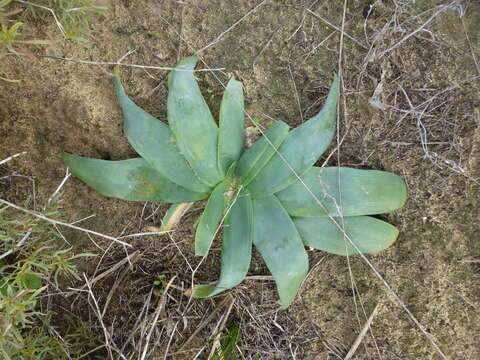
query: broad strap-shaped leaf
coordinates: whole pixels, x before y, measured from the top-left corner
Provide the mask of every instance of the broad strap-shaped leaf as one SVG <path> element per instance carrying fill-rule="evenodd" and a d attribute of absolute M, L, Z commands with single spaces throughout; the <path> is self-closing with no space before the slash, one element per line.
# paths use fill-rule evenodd
<path fill-rule="evenodd" d="M 292 169 L 300 176 L 308 170 L 318 159 L 330 144 L 335 133 L 335 129 L 337 109 L 337 105 L 339 97 L 339 81 L 336 74 L 333 83 L 326 101 L 321 111 L 316 115 L 303 124 L 291 131 L 280 147 L 279 152 L 282 156 L 276 153 L 269 162 L 252 181 L 249 186 L 253 198 L 259 197 L 275 193 L 282 190 L 298 179 Z"/>
<path fill-rule="evenodd" d="M 165 177 L 173 182 L 178 184 L 183 187 L 198 192 L 209 192 L 209 186 L 199 180 L 187 163 L 185 159 L 180 153 L 175 141 L 175 137 L 170 129 L 167 125 L 146 112 L 138 106 L 127 96 L 121 83 L 119 75 L 114 75 L 117 98 L 124 115 L 124 132 L 130 143 L 139 155 L 145 159 L 151 166 Z"/>
<path fill-rule="evenodd" d="M 195 192 L 181 187 L 164 177 L 150 166 L 146 161 L 140 158 L 118 161 L 109 161 L 82 157 L 70 154 L 64 153 L 63 158 L 64 162 L 75 176 L 87 184 L 99 193 L 106 196 L 135 201 L 183 202 L 190 202 L 200 200 L 206 198 L 208 194 Z"/>
<path fill-rule="evenodd" d="M 308 271 L 308 257 L 300 236 L 292 220 L 279 201 L 274 195 L 253 200 L 254 228 L 254 234 L 253 243 L 259 251 L 264 259 L 266 264 L 273 276 L 276 282 L 282 308 L 287 308 L 294 299 L 297 292 Z"/>
<path fill-rule="evenodd" d="M 340 167 L 311 167 L 301 178 L 303 183 L 298 180 L 287 188 L 276 194 L 289 214 L 296 217 L 313 217 L 370 215 L 390 212 L 403 206 L 407 197 L 406 185 L 402 178 L 395 174 L 388 172 L 373 170 L 362 170 Z M 309 188 L 316 198 L 308 191 L 305 185 Z M 319 205 L 318 200 L 323 206 Z M 339 183 L 341 191 L 339 191 Z"/>
<path fill-rule="evenodd" d="M 224 212 L 227 206 L 229 201 L 227 193 L 232 182 L 234 173 L 236 168 L 236 162 L 234 162 L 228 170 L 224 180 L 215 187 L 208 200 L 204 211 L 200 217 L 196 232 L 195 241 L 195 254 L 198 256 L 205 256 L 208 252 L 218 229 L 224 216 Z"/>
<path fill-rule="evenodd" d="M 244 100 L 242 83 L 232 78 L 228 83 L 224 92 L 220 108 L 219 119 L 218 150 L 218 165 L 222 175 L 225 175 L 230 165 L 239 159 L 243 151 L 245 139 L 244 136 Z"/>
<path fill-rule="evenodd" d="M 197 62 L 198 58 L 194 56 L 183 59 L 169 75 L 168 85 L 169 89 L 167 107 L 169 125 L 175 136 L 179 149 L 199 178 L 211 187 L 215 185 L 223 178 L 218 168 L 217 148 L 218 136 L 218 128 L 196 82 L 193 71 Z"/>
<path fill-rule="evenodd" d="M 294 222 L 300 234 L 305 245 L 327 252 L 340 255 L 351 255 L 358 254 L 358 251 L 353 247 L 348 239 L 344 238 L 344 234 L 341 229 L 342 225 L 342 219 L 337 217 L 333 219 L 340 225 L 340 229 L 330 218 L 295 218 Z M 354 216 L 352 217 L 343 217 L 343 223 L 345 232 L 355 245 L 359 248 L 361 253 L 368 254 L 374 254 L 387 248 L 395 241 L 398 235 L 398 229 L 393 225 L 369 216 Z"/>
<path fill-rule="evenodd" d="M 276 121 L 266 132 L 263 137 L 262 137 L 257 141 L 246 151 L 242 155 L 239 162 L 237 172 L 240 178 L 240 183 L 247 186 L 252 180 L 263 168 L 270 160 L 275 153 L 275 149 L 278 149 L 287 136 L 288 135 L 289 127 L 284 121 Z M 271 144 L 265 139 L 268 138 Z"/>
<path fill-rule="evenodd" d="M 243 281 L 248 271 L 250 264 L 253 233 L 253 210 L 251 198 L 247 192 L 241 192 L 232 206 L 226 218 L 224 230 L 224 235 L 222 247 L 221 264 L 221 272 L 219 281 L 213 285 L 196 285 L 193 291 L 193 297 L 200 298 L 213 296 L 234 287 Z"/>

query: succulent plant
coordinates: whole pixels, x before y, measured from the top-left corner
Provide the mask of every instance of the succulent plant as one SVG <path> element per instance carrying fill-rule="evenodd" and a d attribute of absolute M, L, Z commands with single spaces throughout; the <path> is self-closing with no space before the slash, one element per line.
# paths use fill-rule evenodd
<path fill-rule="evenodd" d="M 282 309 L 286 308 L 293 300 L 308 271 L 308 258 L 305 246 L 340 255 L 352 255 L 358 253 L 376 253 L 390 246 L 397 239 L 398 231 L 394 226 L 368 215 L 386 213 L 401 207 L 406 199 L 406 185 L 399 176 L 388 172 L 337 167 L 314 167 L 315 163 L 330 144 L 335 133 L 337 105 L 339 96 L 339 81 L 336 75 L 322 110 L 316 115 L 293 130 L 284 122 L 276 121 L 255 144 L 244 151 L 244 101 L 242 84 L 232 78 L 227 85 L 221 102 L 218 127 L 196 83 L 193 71 L 197 62 L 197 57 L 189 57 L 182 60 L 170 74 L 168 81 L 169 90 L 167 107 L 168 125 L 148 114 L 128 98 L 121 84 L 118 72 L 114 75 L 117 97 L 124 114 L 124 132 L 130 143 L 141 157 L 119 161 L 108 161 L 64 154 L 64 161 L 74 175 L 103 195 L 132 201 L 149 201 L 173 203 L 164 220 L 166 221 L 187 202 L 207 199 L 205 210 L 199 219 L 195 239 L 195 255 L 206 256 L 219 228 L 223 227 L 223 237 L 220 278 L 214 285 L 196 285 L 192 295 L 200 298 L 216 295 L 241 283 L 250 268 L 252 243 L 261 254 L 276 283 Z"/>

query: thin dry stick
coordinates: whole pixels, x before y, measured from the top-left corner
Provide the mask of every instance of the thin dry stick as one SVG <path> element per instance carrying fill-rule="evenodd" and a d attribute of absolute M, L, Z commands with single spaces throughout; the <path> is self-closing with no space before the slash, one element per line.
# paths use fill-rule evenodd
<path fill-rule="evenodd" d="M 0 203 L 2 203 L 8 206 L 16 209 L 38 218 L 45 221 L 55 224 L 67 227 L 84 232 L 90 234 L 94 235 L 110 240 L 128 247 L 132 247 L 132 245 L 122 241 L 117 238 L 107 235 L 91 230 L 83 228 L 67 223 L 53 219 L 47 217 L 43 215 L 33 211 L 24 208 L 2 199 L 0 199 Z"/>
<path fill-rule="evenodd" d="M 111 351 L 110 340 L 110 336 L 111 336 L 106 327 L 104 323 L 98 303 L 91 288 L 91 286 L 84 272 L 83 276 L 86 284 L 88 288 L 88 293 L 92 300 L 94 304 L 94 308 L 101 326 L 103 330 L 105 339 L 105 345 L 109 354 L 110 358 L 113 359 L 113 355 Z"/>
<path fill-rule="evenodd" d="M 348 38 L 354 42 L 358 45 L 366 49 L 368 49 L 368 47 L 363 44 L 352 36 L 345 32 L 340 28 L 330 22 L 321 16 L 309 9 L 306 9 L 306 11 L 315 17 L 321 20 L 342 34 L 343 34 Z"/>
<path fill-rule="evenodd" d="M 474 48 L 469 37 L 465 22 L 463 13 L 460 15 L 461 19 L 463 28 L 466 38 L 467 42 L 468 42 L 472 57 L 476 66 L 476 69 L 479 76 L 480 74 L 480 66 L 477 60 L 477 59 Z"/>
<path fill-rule="evenodd" d="M 219 303 L 209 316 L 202 321 L 202 322 L 196 329 L 193 333 L 187 340 L 177 351 L 178 352 L 184 350 L 186 346 L 190 343 L 203 328 L 208 325 L 218 311 L 222 309 L 227 303 L 229 299 L 227 296 L 220 304 Z"/>
<path fill-rule="evenodd" d="M 4 253 L 5 254 L 0 255 L 0 260 L 8 256 L 19 249 L 25 242 L 31 234 L 32 233 L 32 229 L 30 229 L 17 244 L 16 244 L 14 249 L 11 249 Z"/>
<path fill-rule="evenodd" d="M 68 166 L 66 170 L 65 176 L 54 192 L 49 198 L 47 202 L 47 205 L 51 205 L 50 204 L 53 199 L 60 191 L 72 174 L 70 172 Z"/>
<path fill-rule="evenodd" d="M 21 3 L 35 7 L 36 7 L 49 11 L 52 15 L 57 26 L 60 30 L 62 34 L 65 38 L 67 37 L 66 32 L 63 26 L 56 15 L 55 11 L 52 9 L 42 5 L 23 0 L 15 0 L 16 2 Z"/>
<path fill-rule="evenodd" d="M 122 271 L 116 278 L 114 283 L 111 287 L 105 301 L 102 312 L 102 317 L 105 316 L 105 315 L 107 311 L 113 295 L 127 274 L 131 269 L 130 267 L 126 266 Z"/>
<path fill-rule="evenodd" d="M 196 53 L 199 53 L 205 50 L 219 42 L 225 35 L 243 21 L 249 16 L 260 8 L 267 0 L 263 0 L 262 2 L 257 5 L 249 11 L 241 18 L 238 20 L 227 29 L 217 36 L 217 38 L 210 43 L 199 50 L 196 51 Z"/>
<path fill-rule="evenodd" d="M 91 61 L 84 60 L 72 58 L 67 58 L 55 55 L 39 54 L 34 54 L 34 56 L 42 58 L 48 58 L 70 62 L 78 63 L 82 64 L 102 66 L 118 66 L 138 68 L 147 69 L 151 69 L 168 71 L 172 71 L 197 72 L 218 71 L 222 71 L 226 68 L 221 68 L 201 69 L 197 70 L 179 69 L 168 67 L 157 66 L 149 65 L 143 65 L 126 63 L 122 63 L 117 61 L 113 62 Z"/>
<path fill-rule="evenodd" d="M 91 354 L 105 347 L 105 344 L 103 344 L 83 354 L 75 359 L 75 360 L 79 360 L 86 357 Z"/>
<path fill-rule="evenodd" d="M 146 355 L 147 353 L 149 342 L 159 318 L 160 314 L 165 306 L 166 302 L 167 293 L 176 276 L 174 276 L 168 283 L 165 288 L 163 293 L 158 302 L 157 308 L 149 331 L 146 337 L 145 344 L 140 360 L 145 360 Z"/>
<path fill-rule="evenodd" d="M 164 356 L 163 360 L 166 360 L 167 356 L 168 358 L 168 354 L 173 338 L 173 337 L 178 326 L 179 321 L 178 320 L 175 324 L 168 342 L 166 347 Z"/>
<path fill-rule="evenodd" d="M 296 85 L 295 81 L 291 68 L 290 64 L 288 64 L 288 68 L 289 72 L 293 85 L 295 98 L 297 103 L 300 117 L 302 125 L 304 122 L 304 120 L 301 105 L 299 96 Z"/>
<path fill-rule="evenodd" d="M 283 24 L 279 24 L 275 30 L 274 30 L 265 44 L 258 54 L 257 54 L 252 63 L 252 68 L 253 70 L 258 60 L 266 49 L 269 47 L 278 31 L 284 26 Z"/>
<path fill-rule="evenodd" d="M 386 50 L 385 50 L 379 54 L 377 58 L 378 58 L 397 48 L 411 37 L 413 36 L 422 30 L 436 17 L 441 13 L 456 4 L 456 0 L 455 2 L 453 2 L 448 5 L 443 5 L 424 23 L 419 27 L 415 30 L 407 35 L 395 44 Z"/>
<path fill-rule="evenodd" d="M 23 155 L 27 153 L 25 150 L 24 152 L 18 153 L 8 157 L 0 161 L 0 165 L 2 165 L 10 161 L 15 158 Z"/>
<path fill-rule="evenodd" d="M 340 146 L 341 142 L 340 137 L 340 103 L 337 110 L 336 134 L 337 144 L 337 168 L 338 170 L 337 181 L 339 192 L 339 211 L 341 224 L 343 229 L 345 250 L 347 255 L 347 262 L 348 270 L 352 291 L 356 317 L 360 329 L 361 325 L 356 294 L 358 293 L 359 299 L 364 316 L 367 317 L 360 295 L 357 289 L 356 282 L 351 266 L 350 258 L 348 254 L 348 244 L 345 238 L 346 233 L 345 229 L 345 225 L 342 208 L 343 208 L 343 198 L 342 194 L 340 166 L 341 162 L 340 157 Z M 342 64 L 343 60 L 343 54 L 344 32 L 347 4 L 347 0 L 344 0 L 343 9 L 339 49 L 338 72 L 342 87 L 343 111 L 344 122 L 346 122 L 348 115 L 346 100 L 346 93 L 343 80 L 343 68 Z"/>
<path fill-rule="evenodd" d="M 344 360 L 348 360 L 352 358 L 358 347 L 361 343 L 366 334 L 370 328 L 372 322 L 377 313 L 378 313 L 379 304 L 378 302 L 371 314 L 361 331 L 352 345 L 351 349 L 349 351 L 345 357 Z"/>
<path fill-rule="evenodd" d="M 114 265 L 110 267 L 106 270 L 100 274 L 94 277 L 90 282 L 92 285 L 104 278 L 113 272 L 115 272 L 125 264 L 128 263 L 131 265 L 135 262 L 139 260 L 142 255 L 139 250 L 137 250 L 131 254 L 121 260 Z"/>
<path fill-rule="evenodd" d="M 220 319 L 219 326 L 216 327 L 213 332 L 215 339 L 208 357 L 209 360 L 215 358 L 217 348 L 220 346 L 220 339 L 221 333 L 225 327 L 226 323 L 231 312 L 234 304 L 235 303 L 234 298 L 230 296 L 231 297 L 231 301 L 229 306 L 222 318 Z"/>
<path fill-rule="evenodd" d="M 157 235 L 161 235 L 169 233 L 174 232 L 173 230 L 165 230 L 167 231 L 162 231 L 144 232 L 131 234 L 118 237 L 118 239 L 122 239 L 134 237 L 139 236 L 144 236 Z"/>

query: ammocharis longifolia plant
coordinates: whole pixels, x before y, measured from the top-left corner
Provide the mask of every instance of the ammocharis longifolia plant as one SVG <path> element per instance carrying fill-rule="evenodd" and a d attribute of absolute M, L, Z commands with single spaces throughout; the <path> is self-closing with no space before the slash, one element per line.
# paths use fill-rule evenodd
<path fill-rule="evenodd" d="M 107 161 L 64 154 L 64 161 L 75 175 L 103 195 L 129 200 L 173 203 L 173 211 L 183 203 L 208 199 L 205 209 L 199 220 L 195 240 L 195 253 L 199 256 L 206 256 L 219 227 L 223 224 L 222 261 L 220 279 L 215 285 L 197 285 L 192 294 L 196 297 L 212 296 L 237 285 L 245 278 L 250 265 L 252 244 L 258 249 L 275 280 L 282 308 L 287 307 L 293 300 L 308 271 L 308 258 L 304 245 L 339 255 L 352 255 L 358 253 L 376 253 L 390 246 L 397 239 L 398 231 L 394 226 L 368 215 L 390 212 L 402 206 L 406 199 L 406 185 L 398 175 L 382 171 L 360 170 L 341 167 L 317 167 L 313 166 L 330 144 L 335 133 L 337 104 L 339 96 L 339 81 L 336 75 L 323 108 L 318 114 L 293 130 L 283 121 L 276 121 L 261 138 L 247 150 L 244 150 L 244 103 L 242 83 L 233 79 L 228 82 L 222 99 L 217 126 L 201 93 L 192 71 L 197 63 L 197 57 L 188 57 L 180 62 L 170 74 L 168 81 L 169 90 L 167 107 L 168 125 L 148 114 L 130 100 L 122 87 L 118 73 L 114 76 L 117 96 L 124 115 L 124 133 L 140 157 L 121 161 Z"/>

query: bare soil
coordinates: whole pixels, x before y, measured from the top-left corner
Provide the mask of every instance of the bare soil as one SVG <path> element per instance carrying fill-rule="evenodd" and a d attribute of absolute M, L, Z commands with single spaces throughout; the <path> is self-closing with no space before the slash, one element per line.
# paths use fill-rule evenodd
<path fill-rule="evenodd" d="M 402 176 L 409 186 L 409 200 L 404 208 L 382 217 L 400 228 L 400 237 L 389 250 L 368 258 L 449 359 L 480 359 L 480 264 L 480 66 L 480 5 L 474 1 L 447 2 L 432 0 L 410 2 L 376 1 L 371 17 L 364 19 L 364 1 L 348 1 L 342 47 L 343 102 L 340 129 L 341 149 L 329 159 L 329 164 L 391 171 Z M 123 63 L 173 67 L 180 58 L 197 53 L 208 68 L 225 68 L 224 72 L 198 73 L 199 85 L 216 115 L 224 84 L 232 74 L 244 83 L 248 115 L 265 126 L 272 120 L 282 120 L 294 127 L 319 111 L 338 65 L 343 2 L 313 1 L 250 1 L 134 1 L 112 1 L 108 10 L 96 19 L 94 34 L 88 43 L 61 41 L 28 51 L 87 61 L 116 61 L 130 50 L 136 49 Z M 241 359 L 333 359 L 345 356 L 373 309 L 379 305 L 372 327 L 355 354 L 354 359 L 443 359 L 364 261 L 356 257 L 346 258 L 310 251 L 311 271 L 294 304 L 287 311 L 277 311 L 275 286 L 270 280 L 248 280 L 232 292 L 234 304 L 226 324 L 239 324 Z M 1 197 L 20 204 L 35 186 L 35 207 L 39 210 L 65 176 L 61 152 L 112 160 L 131 158 L 136 155 L 122 134 L 122 118 L 115 99 L 110 67 L 47 58 L 2 56 L 0 75 L 21 80 L 18 84 L 0 81 L 0 159 L 24 151 L 28 153 L 0 167 Z M 157 350 L 149 358 L 193 359 L 202 347 L 208 347 L 197 358 L 207 359 L 212 333 L 228 305 L 204 321 L 230 294 L 210 300 L 192 300 L 181 294 L 190 287 L 192 270 L 200 261 L 193 256 L 192 227 L 203 206 L 201 202 L 188 212 L 171 237 L 132 237 L 130 250 L 95 237 L 99 250 L 84 233 L 61 229 L 77 251 L 105 251 L 102 258 L 79 264 L 92 278 L 138 249 L 141 257 L 95 284 L 94 291 L 102 305 L 114 287 L 104 319 L 116 345 L 131 353 L 145 333 L 134 326 L 138 318 L 151 321 L 161 294 L 150 290 L 159 273 L 169 280 L 176 276 L 154 334 Z M 129 202 L 102 197 L 74 178 L 63 187 L 62 206 L 69 222 L 94 214 L 80 225 L 103 233 L 116 235 L 141 232 L 159 224 L 167 206 Z M 127 93 L 142 107 L 163 121 L 166 116 L 166 71 L 123 67 L 121 73 Z M 60 35 L 54 21 L 26 19 L 26 37 L 58 39 Z M 219 270 L 218 248 L 195 273 L 195 283 L 215 281 Z M 255 254 L 250 275 L 269 275 L 260 257 Z M 94 319 L 85 297 L 80 300 L 76 315 Z"/>

